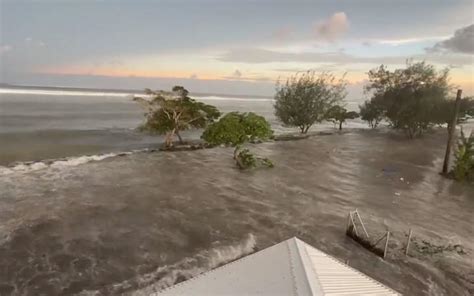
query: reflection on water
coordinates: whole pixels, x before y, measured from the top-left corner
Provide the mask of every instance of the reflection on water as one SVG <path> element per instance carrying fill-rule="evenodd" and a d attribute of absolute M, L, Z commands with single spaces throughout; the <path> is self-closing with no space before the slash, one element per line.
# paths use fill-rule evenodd
<path fill-rule="evenodd" d="M 370 130 L 352 130 L 348 133 L 314 137 L 302 141 L 266 143 L 254 146 L 255 151 L 272 159 L 277 166 L 273 169 L 244 172 L 235 169 L 232 160 L 232 149 L 225 148 L 173 153 L 139 153 L 92 162 L 74 167 L 52 167 L 36 172 L 6 175 L 0 178 L 0 294 L 33 295 L 65 295 L 83 292 L 105 295 L 139 290 L 143 294 L 181 280 L 252 251 L 254 247 L 260 249 L 296 235 L 318 248 L 343 260 L 348 259 L 351 265 L 401 292 L 411 295 L 428 295 L 438 293 L 449 295 L 468 295 L 468 287 L 472 293 L 473 271 L 468 259 L 474 249 L 473 228 L 474 192 L 472 188 L 451 182 L 438 175 L 444 144 L 444 130 L 421 139 L 406 141 L 392 135 Z M 434 235 L 463 244 L 469 256 L 448 255 L 435 259 L 430 258 L 418 259 L 394 255 L 390 260 L 384 261 L 365 251 L 344 236 L 347 211 L 358 208 L 369 225 L 385 225 L 395 232 L 401 233 L 412 226 L 417 234 Z"/>

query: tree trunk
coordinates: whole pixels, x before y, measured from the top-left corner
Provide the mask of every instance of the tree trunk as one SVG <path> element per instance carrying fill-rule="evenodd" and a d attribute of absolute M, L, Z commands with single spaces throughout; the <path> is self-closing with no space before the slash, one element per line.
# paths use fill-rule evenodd
<path fill-rule="evenodd" d="M 342 126 L 343 122 L 341 120 L 339 123 L 339 130 L 342 130 Z"/>
<path fill-rule="evenodd" d="M 180 144 L 183 144 L 183 140 L 178 130 L 177 132 L 176 130 L 176 134 L 178 138 Z"/>
<path fill-rule="evenodd" d="M 166 148 L 169 148 L 173 146 L 173 141 L 175 133 L 175 129 L 172 130 L 166 134 L 165 143 Z"/>

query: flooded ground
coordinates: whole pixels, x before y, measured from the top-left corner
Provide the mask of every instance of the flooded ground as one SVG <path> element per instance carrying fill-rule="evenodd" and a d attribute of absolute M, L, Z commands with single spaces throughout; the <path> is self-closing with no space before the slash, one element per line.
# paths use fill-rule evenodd
<path fill-rule="evenodd" d="M 73 166 L 47 167 L 38 171 L 12 173 L 0 177 L 0 295 L 73 295 L 146 294 L 253 251 L 295 236 L 359 269 L 374 278 L 407 295 L 469 295 L 474 293 L 473 253 L 474 249 L 474 188 L 445 179 L 438 174 L 444 153 L 445 130 L 441 130 L 412 141 L 386 132 L 352 129 L 342 134 L 315 136 L 305 140 L 267 143 L 252 146 L 253 150 L 273 160 L 276 166 L 272 169 L 241 172 L 234 167 L 231 148 L 220 148 L 187 152 L 136 153 Z M 344 235 L 348 210 L 359 209 L 371 233 L 381 233 L 386 227 L 395 233 L 389 258 L 385 261 L 363 249 Z M 413 247 L 412 257 L 403 256 L 404 233 L 410 228 L 414 230 L 416 240 L 426 239 L 441 244 L 460 244 L 466 254 L 448 251 L 425 256 Z"/>

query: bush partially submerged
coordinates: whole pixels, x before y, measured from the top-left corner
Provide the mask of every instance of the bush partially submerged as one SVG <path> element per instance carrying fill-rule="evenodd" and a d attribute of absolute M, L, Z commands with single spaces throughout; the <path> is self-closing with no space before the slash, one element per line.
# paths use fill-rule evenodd
<path fill-rule="evenodd" d="M 261 140 L 265 140 L 269 138 L 274 134 L 269 124 L 265 118 L 252 112 L 247 113 L 231 112 L 224 116 L 218 121 L 209 125 L 204 132 L 201 137 L 203 139 L 207 142 L 214 145 L 219 145 L 224 144 L 233 146 L 240 145 L 246 142 Z"/>
<path fill-rule="evenodd" d="M 236 146 L 234 153 L 234 159 L 237 165 L 241 169 L 248 169 L 262 166 L 267 167 L 273 167 L 271 161 L 265 158 L 257 157 L 250 153 L 249 149 L 242 149 L 241 145 L 247 142 L 251 142 L 265 140 L 273 136 L 273 132 L 270 125 L 265 118 L 256 114 L 251 112 L 247 113 L 231 112 L 222 117 L 219 121 L 208 126 L 201 137 L 208 143 L 212 145 L 227 145 Z"/>
<path fill-rule="evenodd" d="M 255 156 L 251 153 L 249 149 L 245 148 L 243 149 L 239 146 L 238 145 L 234 151 L 234 160 L 236 161 L 236 165 L 241 169 L 248 169 L 260 167 L 268 167 L 270 168 L 274 166 L 272 162 L 268 158 L 264 158 Z"/>

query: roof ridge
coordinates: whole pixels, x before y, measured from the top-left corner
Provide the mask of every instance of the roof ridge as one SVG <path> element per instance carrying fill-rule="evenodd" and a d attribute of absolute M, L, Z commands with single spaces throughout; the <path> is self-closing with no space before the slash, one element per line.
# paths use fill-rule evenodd
<path fill-rule="evenodd" d="M 362 272 L 350 266 L 333 256 L 327 253 L 322 251 L 315 247 L 297 238 L 296 239 L 300 241 L 304 244 L 306 248 L 311 248 L 324 255 L 329 259 L 341 265 L 363 277 L 371 282 L 372 282 L 384 288 L 385 288 L 398 295 L 402 295 L 401 294 L 393 289 L 377 280 L 374 279 Z"/>

